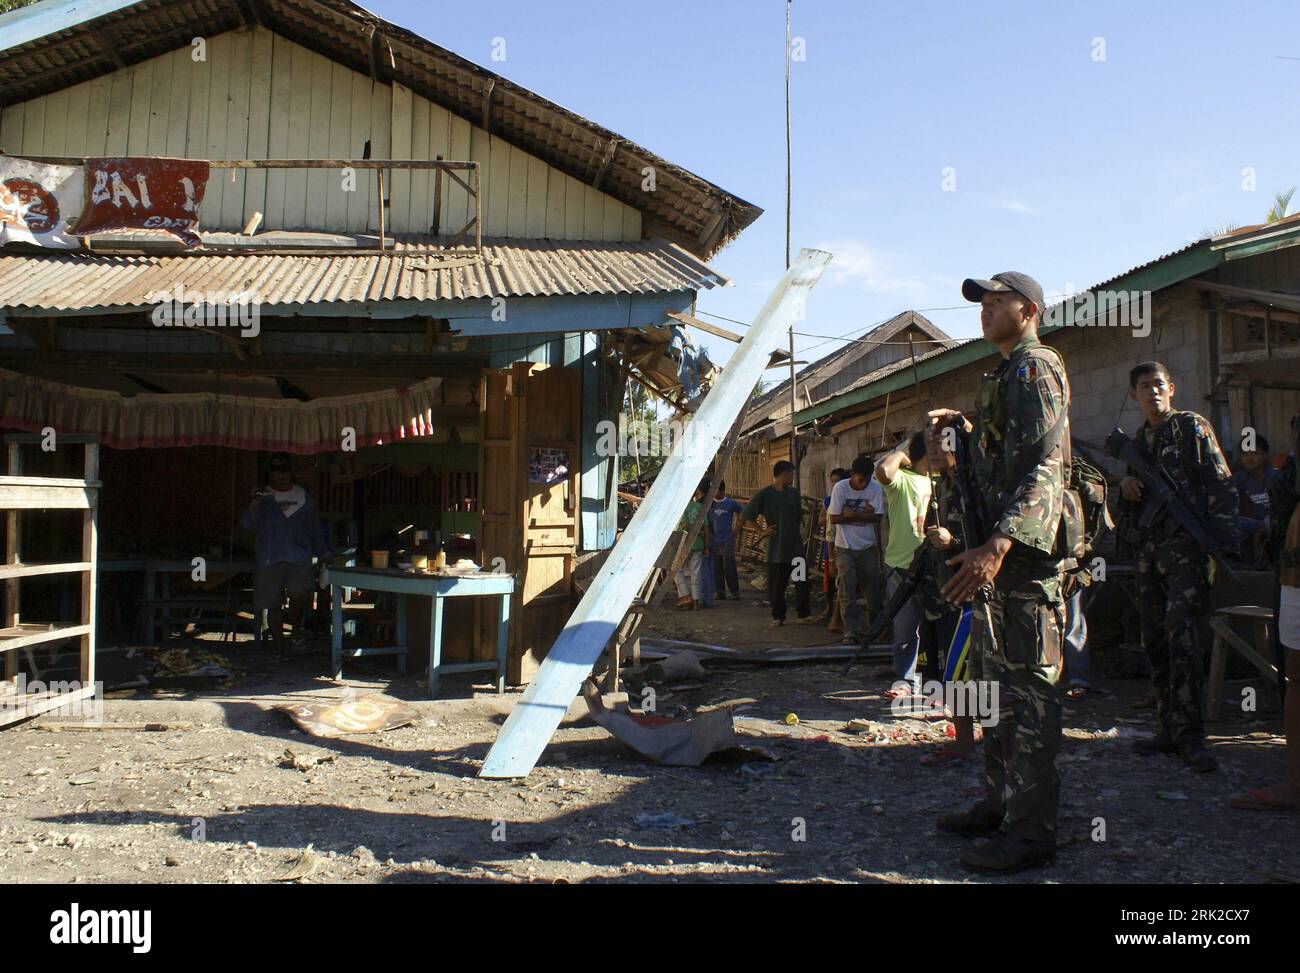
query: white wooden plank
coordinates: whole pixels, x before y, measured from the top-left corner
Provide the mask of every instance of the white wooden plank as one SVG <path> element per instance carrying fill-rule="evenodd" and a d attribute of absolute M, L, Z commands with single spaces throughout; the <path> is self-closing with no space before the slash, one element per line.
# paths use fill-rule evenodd
<path fill-rule="evenodd" d="M 90 95 L 90 83 L 86 82 L 67 89 L 67 100 L 65 134 L 63 153 L 68 155 L 85 156 L 91 154 L 86 151 Z"/>
<path fill-rule="evenodd" d="M 323 56 L 312 53 L 312 88 L 307 158 L 326 158 L 330 144 L 330 132 L 333 62 Z M 335 175 L 320 169 L 312 169 L 307 172 L 306 225 L 308 229 L 317 230 L 325 226 L 328 183 Z"/>
<path fill-rule="evenodd" d="M 44 138 L 45 154 L 54 155 L 63 155 L 67 150 L 67 123 L 69 96 L 69 89 L 62 89 L 47 96 L 46 112 L 44 117 L 45 131 Z"/>
<path fill-rule="evenodd" d="M 248 158 L 248 134 L 251 92 L 250 88 L 252 32 L 246 30 L 230 31 L 230 79 L 227 96 L 225 144 L 220 159 Z M 219 174 L 224 185 L 220 225 L 235 232 L 242 227 L 246 217 L 245 196 L 247 173 L 244 169 Z"/>
<path fill-rule="evenodd" d="M 122 69 L 109 76 L 111 84 L 107 123 L 106 156 L 118 156 L 127 154 L 131 118 L 133 105 L 133 94 L 135 75 L 132 69 Z"/>
<path fill-rule="evenodd" d="M 272 60 L 274 36 L 270 31 L 260 27 L 254 31 L 250 40 L 250 85 L 247 148 L 247 158 L 268 159 L 269 127 L 272 96 Z M 250 218 L 254 212 L 261 211 L 265 218 L 268 170 L 250 170 L 245 177 L 244 220 Z"/>
<path fill-rule="evenodd" d="M 354 73 L 342 65 L 336 63 L 332 65 L 331 86 L 329 144 L 328 155 L 333 158 L 351 158 L 354 153 L 351 137 L 352 95 L 352 80 Z M 344 188 L 343 173 L 340 168 L 326 173 L 326 183 L 327 191 L 325 225 L 331 231 L 342 232 L 347 229 L 348 204 L 351 193 Z M 360 182 L 360 176 L 354 172 L 354 180 Z M 356 154 L 361 154 L 358 146 Z"/>
<path fill-rule="evenodd" d="M 445 184 L 448 188 L 444 198 L 445 226 L 448 233 L 457 233 L 473 215 L 473 201 L 468 192 L 453 180 L 448 179 Z M 449 126 L 450 142 L 448 158 L 455 161 L 472 161 L 470 147 L 472 126 L 470 122 L 462 117 L 449 113 Z M 459 175 L 465 182 L 472 186 L 472 174 L 467 171 Z"/>
<path fill-rule="evenodd" d="M 432 220 L 432 174 L 427 171 L 412 171 L 410 176 L 409 233 L 428 233 Z M 416 95 L 412 99 L 411 158 L 425 160 L 429 158 L 431 104 L 427 99 Z"/>
<path fill-rule="evenodd" d="M 148 155 L 149 108 L 154 66 L 157 59 L 151 59 L 139 63 L 130 68 L 132 80 L 129 120 L 126 155 Z"/>
<path fill-rule="evenodd" d="M 440 156 L 445 160 L 451 159 L 451 113 L 439 105 L 431 104 L 430 121 L 429 158 L 434 160 Z M 440 202 L 440 226 L 433 227 L 433 233 L 440 234 L 447 232 L 449 196 L 449 187 L 454 184 L 443 174 L 431 174 L 431 185 L 436 187 L 440 184 L 441 193 Z M 458 222 L 452 231 L 459 230 L 464 221 Z"/>
<path fill-rule="evenodd" d="M 84 146 L 86 156 L 101 157 L 106 155 L 109 119 L 109 107 L 112 89 L 112 78 L 106 74 L 90 82 L 90 96 L 87 108 L 87 122 Z"/>
<path fill-rule="evenodd" d="M 491 185 L 491 138 L 485 131 L 476 126 L 471 126 L 470 153 L 470 161 L 479 162 L 481 188 L 480 193 L 481 216 L 483 225 L 481 231 L 484 236 L 490 235 L 487 228 L 492 196 Z M 469 200 L 469 209 L 471 216 L 474 210 L 474 202 Z"/>
<path fill-rule="evenodd" d="M 509 189 L 507 219 L 507 232 L 509 236 L 520 238 L 526 236 L 528 211 L 528 155 L 511 144 L 509 155 Z"/>
<path fill-rule="evenodd" d="M 546 235 L 548 199 L 547 187 L 548 181 L 547 165 L 541 158 L 528 155 L 527 218 L 525 235 L 530 238 L 540 238 Z"/>
<path fill-rule="evenodd" d="M 604 194 L 604 221 L 601 239 L 608 241 L 618 241 L 622 239 L 623 227 L 623 211 L 626 207 L 622 203 L 610 196 Z"/>
<path fill-rule="evenodd" d="M 289 158 L 288 149 L 290 128 L 293 62 L 293 44 L 279 35 L 273 35 L 270 86 L 270 115 L 268 121 L 267 158 Z M 264 227 L 270 229 L 285 228 L 285 197 L 289 172 L 282 170 L 269 170 L 266 176 L 266 197 L 264 203 Z"/>
<path fill-rule="evenodd" d="M 641 211 L 626 205 L 623 209 L 623 232 L 622 239 L 629 242 L 641 241 L 642 229 Z"/>
<path fill-rule="evenodd" d="M 565 204 L 566 184 L 564 174 L 547 166 L 546 203 L 546 223 L 544 236 L 551 239 L 563 239 L 565 235 L 565 222 L 566 208 Z"/>
<path fill-rule="evenodd" d="M 359 73 L 352 72 L 349 79 L 351 87 L 348 137 L 348 157 L 361 158 L 367 140 L 371 140 L 370 122 L 373 96 L 372 91 L 373 80 Z M 346 196 L 346 232 L 359 233 L 366 231 L 372 192 L 375 181 L 375 172 L 367 170 L 358 170 L 356 174 L 355 189 Z M 374 147 L 372 140 L 372 157 L 377 158 Z"/>
<path fill-rule="evenodd" d="M 155 59 L 151 82 L 148 129 L 146 154 L 153 156 L 165 156 L 167 143 L 171 86 L 176 52 L 171 52 Z"/>
<path fill-rule="evenodd" d="M 210 63 L 209 103 L 208 111 L 206 159 L 226 159 L 227 139 L 227 112 L 231 79 L 232 43 L 231 33 L 223 33 L 209 39 L 206 52 Z M 200 213 L 201 223 L 209 228 L 230 229 L 223 221 L 225 191 L 229 176 L 227 172 L 218 170 L 211 172 Z"/>
<path fill-rule="evenodd" d="M 586 211 L 586 195 L 584 185 L 570 175 L 562 174 L 565 186 L 565 224 L 563 238 L 569 240 L 579 240 L 584 238 L 584 227 Z"/>
<path fill-rule="evenodd" d="M 599 191 L 588 185 L 584 185 L 584 219 L 582 240 L 603 240 L 604 226 L 604 196 Z"/>
<path fill-rule="evenodd" d="M 487 201 L 485 235 L 501 237 L 508 234 L 509 193 L 510 189 L 510 158 L 512 146 L 496 136 L 491 136 L 489 142 L 489 160 L 487 172 L 487 181 L 491 190 Z"/>
<path fill-rule="evenodd" d="M 311 86 L 314 54 L 299 45 L 291 45 L 292 74 L 290 81 L 290 108 L 286 158 L 307 158 L 308 152 L 311 105 Z M 283 228 L 302 229 L 306 224 L 307 179 L 305 170 L 285 170 Z"/>
<path fill-rule="evenodd" d="M 199 65 L 193 60 L 193 48 L 187 46 L 174 52 L 173 71 L 168 111 L 166 155 L 173 157 L 182 157 L 186 154 L 188 130 L 189 94 Z"/>
<path fill-rule="evenodd" d="M 376 83 L 372 87 L 372 100 L 373 108 L 371 122 L 372 158 L 391 158 L 392 145 L 391 132 L 392 108 L 392 87 Z M 379 214 L 382 203 L 378 189 L 378 171 L 369 174 L 371 206 L 368 211 L 368 228 L 373 232 L 379 229 Z M 384 173 L 384 190 L 387 194 L 389 174 Z"/>
<path fill-rule="evenodd" d="M 391 125 L 392 159 L 411 159 L 411 154 L 414 92 L 395 82 L 392 87 Z M 388 208 L 388 232 L 404 233 L 409 229 L 411 177 L 409 171 L 397 171 L 386 174 L 386 191 L 390 204 Z"/>
<path fill-rule="evenodd" d="M 0 111 L 0 150 L 10 154 L 18 154 L 23 151 L 24 139 L 25 102 L 10 106 Z"/>

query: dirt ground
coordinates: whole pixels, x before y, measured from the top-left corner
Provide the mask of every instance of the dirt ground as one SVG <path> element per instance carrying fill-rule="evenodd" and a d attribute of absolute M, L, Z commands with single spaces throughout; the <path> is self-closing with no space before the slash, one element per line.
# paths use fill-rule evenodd
<path fill-rule="evenodd" d="M 930 768 L 919 761 L 945 741 L 945 721 L 892 716 L 880 694 L 890 683 L 874 661 L 841 678 L 842 662 L 762 666 L 710 661 L 703 681 L 658 693 L 660 713 L 735 704 L 736 731 L 776 760 L 713 760 L 696 769 L 651 765 L 573 709 L 532 775 L 521 781 L 479 780 L 477 771 L 517 693 L 500 697 L 465 678 L 444 680 L 444 699 L 429 701 L 415 677 L 392 678 L 388 659 L 350 664 L 343 685 L 326 680 L 324 648 L 290 660 L 267 659 L 247 649 L 225 650 L 239 672 L 231 686 L 194 695 L 170 692 L 106 701 L 107 723 L 189 722 L 192 728 L 153 732 L 131 729 L 51 730 L 58 718 L 43 717 L 0 733 L 0 882 L 268 882 L 300 874 L 301 882 L 965 882 L 969 881 L 1197 883 L 1295 881 L 1300 874 L 1300 818 L 1231 810 L 1228 795 L 1279 775 L 1284 748 L 1277 717 L 1247 720 L 1238 713 L 1213 728 L 1210 743 L 1223 765 L 1217 774 L 1193 775 L 1172 758 L 1136 756 L 1131 739 L 1151 732 L 1151 710 L 1135 707 L 1147 688 L 1139 679 L 1102 681 L 1106 694 L 1067 708 L 1057 864 L 1004 879 L 973 875 L 957 863 L 963 840 L 935 832 L 934 816 L 979 798 L 981 775 L 976 763 Z M 421 719 L 411 726 L 343 741 L 309 737 L 271 706 L 290 700 L 342 698 L 347 693 L 381 692 L 412 703 Z M 743 599 L 703 612 L 660 612 L 653 635 L 735 645 L 827 644 L 820 625 L 768 630 L 759 594 L 746 587 Z M 861 733 L 845 730 L 850 719 L 866 720 Z"/>

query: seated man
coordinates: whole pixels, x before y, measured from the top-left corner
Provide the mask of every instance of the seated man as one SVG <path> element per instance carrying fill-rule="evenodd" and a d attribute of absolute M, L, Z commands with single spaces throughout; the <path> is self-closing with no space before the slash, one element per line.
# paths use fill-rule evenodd
<path fill-rule="evenodd" d="M 267 486 L 254 489 L 251 502 L 241 517 L 240 526 L 255 533 L 256 567 L 254 585 L 254 608 L 259 640 L 268 641 L 278 650 L 283 650 L 283 628 L 282 607 L 288 593 L 292 645 L 296 651 L 305 647 L 303 623 L 313 582 L 312 557 L 321 557 L 323 570 L 329 552 L 314 501 L 304 488 L 293 481 L 291 459 L 286 453 L 276 453 L 269 460 Z"/>

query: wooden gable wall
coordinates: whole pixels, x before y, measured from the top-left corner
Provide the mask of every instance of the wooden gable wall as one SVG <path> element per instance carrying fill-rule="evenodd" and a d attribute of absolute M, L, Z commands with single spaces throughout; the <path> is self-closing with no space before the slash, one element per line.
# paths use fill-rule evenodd
<path fill-rule="evenodd" d="M 641 237 L 641 212 L 552 167 L 404 87 L 380 83 L 258 26 L 209 37 L 204 61 L 195 61 L 189 46 L 84 83 L 5 108 L 0 115 L 0 146 L 7 153 L 37 156 L 145 155 L 217 159 L 262 158 L 361 158 L 366 140 L 372 141 L 372 158 L 479 161 L 483 180 L 483 232 L 485 236 L 633 242 Z M 355 233 L 379 230 L 374 172 L 357 171 L 355 191 L 345 191 L 339 170 L 234 170 L 213 170 L 201 212 L 201 227 L 237 231 L 255 210 L 263 213 L 262 229 L 313 229 Z M 390 204 L 386 230 L 393 233 L 429 233 L 432 220 L 433 174 L 395 171 L 385 176 Z M 462 188 L 444 178 L 440 233 L 456 233 L 473 213 L 472 201 Z"/>

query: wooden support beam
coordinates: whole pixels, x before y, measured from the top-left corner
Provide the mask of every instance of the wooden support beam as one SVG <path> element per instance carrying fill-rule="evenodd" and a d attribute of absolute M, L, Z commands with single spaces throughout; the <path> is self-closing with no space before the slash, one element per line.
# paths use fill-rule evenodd
<path fill-rule="evenodd" d="M 482 122 L 481 126 L 486 132 L 491 133 L 491 103 L 492 95 L 495 85 L 495 79 L 488 79 L 485 84 L 482 96 Z"/>
<path fill-rule="evenodd" d="M 1263 304 L 1285 308 L 1291 310 L 1300 311 L 1300 294 L 1267 291 L 1258 289 L 1241 287 L 1198 280 L 1193 283 L 1198 288 L 1232 296 L 1253 300 Z"/>
<path fill-rule="evenodd" d="M 680 312 L 668 311 L 666 316 L 681 323 L 713 335 L 738 343 L 743 340 L 742 336 L 719 326 L 705 322 L 689 314 Z M 785 355 L 784 351 L 779 353 Z"/>

